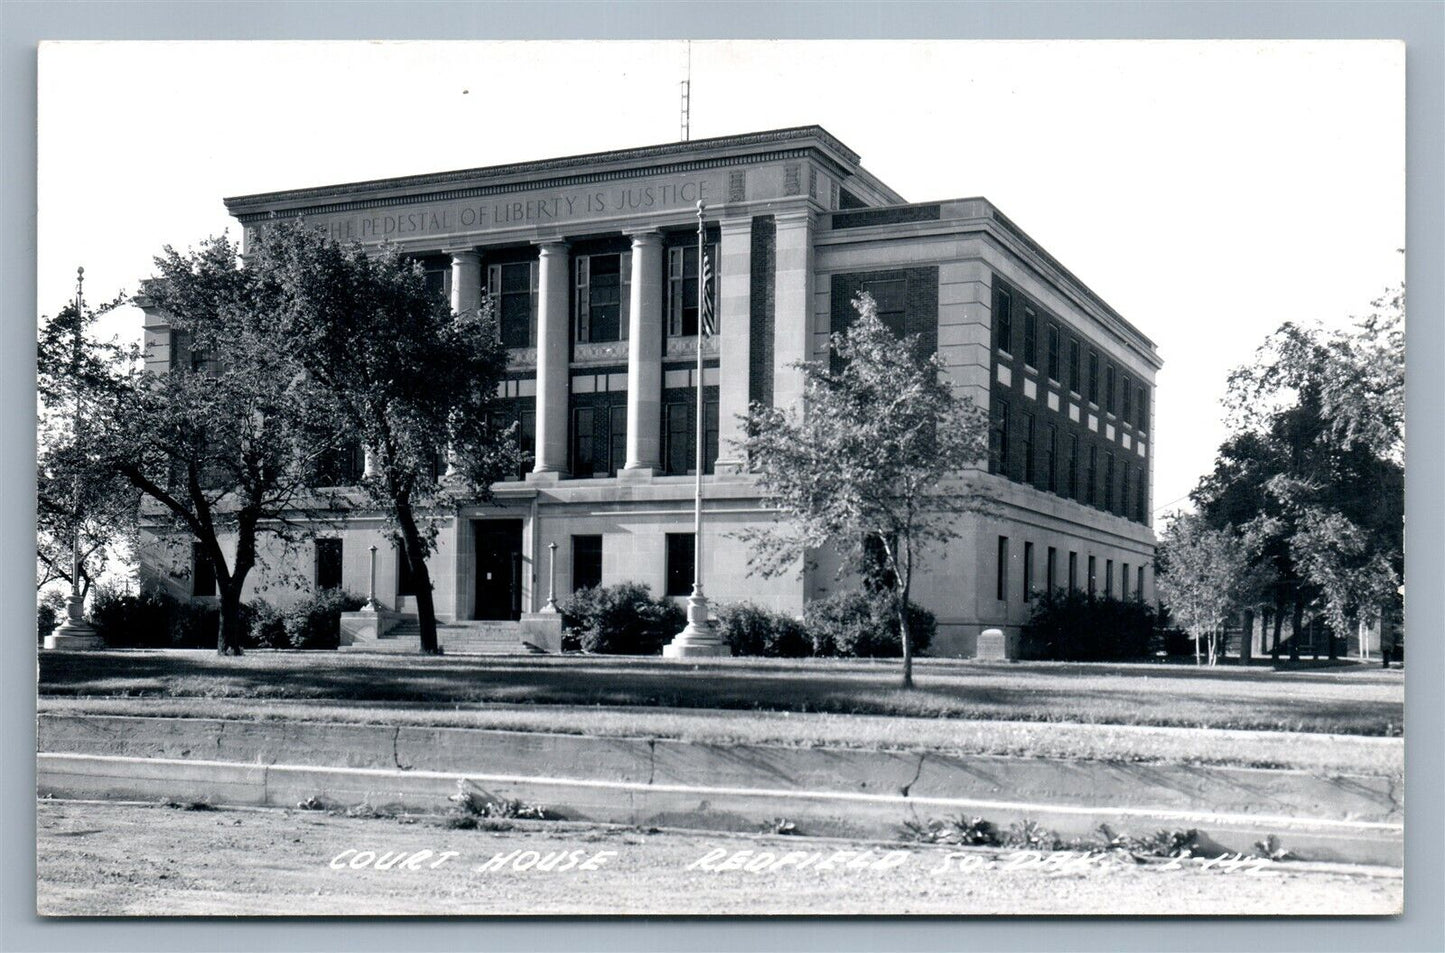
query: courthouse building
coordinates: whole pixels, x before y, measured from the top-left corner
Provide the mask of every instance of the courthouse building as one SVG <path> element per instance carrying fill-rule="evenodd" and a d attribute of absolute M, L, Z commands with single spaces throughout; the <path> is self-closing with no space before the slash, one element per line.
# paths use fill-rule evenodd
<path fill-rule="evenodd" d="M 866 289 L 894 330 L 917 334 L 942 357 L 957 391 L 991 410 L 995 433 L 983 485 L 997 502 L 986 515 L 960 516 L 960 538 L 927 554 L 913 596 L 939 619 L 935 653 L 971 655 L 978 632 L 994 626 L 1016 635 L 1037 590 L 1071 586 L 1119 597 L 1153 598 L 1151 508 L 1153 380 L 1160 363 L 1154 344 L 983 197 L 910 203 L 863 167 L 857 154 L 820 127 L 809 126 L 490 167 L 236 197 L 225 204 L 248 231 L 275 216 L 301 216 L 343 241 L 393 242 L 421 261 L 458 311 L 491 300 L 510 356 L 503 390 L 534 463 L 497 487 L 495 504 L 459 507 L 443 524 L 430 568 L 439 617 L 448 621 L 517 619 L 546 601 L 553 543 L 558 596 L 587 585 L 639 580 L 670 596 L 685 597 L 692 583 L 696 349 L 703 348 L 705 472 L 704 579 L 712 603 L 747 600 L 791 613 L 840 584 L 826 559 L 799 574 L 769 579 L 748 575 L 748 552 L 736 531 L 772 519 L 738 454 L 739 420 L 751 401 L 798 408 L 804 383 L 793 362 L 827 357 L 828 335 L 851 319 L 854 294 Z M 310 546 L 316 584 L 367 592 L 374 544 L 381 605 L 405 612 L 414 605 L 404 561 L 381 534 L 382 518 L 361 513 Z M 716 272 L 717 335 L 698 338 L 696 202 L 706 204 L 706 237 Z M 150 312 L 146 332 L 154 359 L 169 346 L 163 315 Z M 178 585 L 205 587 L 196 573 Z"/>

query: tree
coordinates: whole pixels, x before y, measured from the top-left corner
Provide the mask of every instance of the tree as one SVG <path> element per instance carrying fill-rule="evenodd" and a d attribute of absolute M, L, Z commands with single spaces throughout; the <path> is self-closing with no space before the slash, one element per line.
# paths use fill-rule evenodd
<path fill-rule="evenodd" d="M 1274 570 L 1275 654 L 1285 606 L 1294 603 L 1291 656 L 1297 658 L 1304 611 L 1311 604 L 1324 614 L 1336 634 L 1375 617 L 1398 598 L 1394 587 L 1403 571 L 1403 435 L 1404 411 L 1403 288 L 1391 290 L 1373 303 L 1373 311 L 1348 330 L 1332 331 L 1286 323 L 1266 339 L 1254 362 L 1231 373 L 1227 403 L 1235 435 L 1221 447 L 1215 469 L 1192 494 L 1201 514 L 1215 528 L 1238 525 L 1256 542 L 1256 561 Z M 1337 654 L 1332 635 L 1328 654 Z"/>
<path fill-rule="evenodd" d="M 144 306 L 165 312 L 171 324 L 171 362 L 167 373 L 147 373 L 139 350 L 90 343 L 79 375 L 69 371 L 59 347 L 41 340 L 41 385 L 66 378 L 82 390 L 88 421 L 85 444 L 92 471 L 120 478 L 146 499 L 140 515 L 145 528 L 163 545 L 193 540 L 213 570 L 221 606 L 216 645 L 221 654 L 242 654 L 241 596 L 247 577 L 258 561 L 258 537 L 268 535 L 290 542 L 306 531 L 305 511 L 315 466 L 331 449 L 314 443 L 313 425 L 320 406 L 313 388 L 295 373 L 290 351 L 279 343 L 273 316 L 257 305 L 257 273 L 241 266 L 237 247 L 224 237 L 211 239 L 184 255 L 169 247 L 155 260 L 160 276 L 147 284 Z M 235 541 L 235 556 L 228 559 L 222 541 Z"/>
<path fill-rule="evenodd" d="M 1211 528 L 1197 514 L 1179 514 L 1171 520 L 1161 539 L 1157 556 L 1159 571 L 1156 576 L 1156 585 L 1173 618 L 1189 631 L 1194 640 L 1196 663 L 1200 662 L 1200 641 L 1206 642 L 1208 665 L 1215 665 L 1221 652 L 1228 619 L 1232 613 L 1250 603 L 1250 555 L 1243 540 L 1231 531 Z"/>
<path fill-rule="evenodd" d="M 371 458 L 370 475 L 360 482 L 361 499 L 337 499 L 335 506 L 378 507 L 390 515 L 390 532 L 408 562 L 415 582 L 422 652 L 438 652 L 436 616 L 426 558 L 434 550 L 437 520 L 461 503 L 489 500 L 492 483 L 515 471 L 520 463 L 514 424 L 503 423 L 497 389 L 505 374 L 506 356 L 490 307 L 457 314 L 427 286 L 422 268 L 391 246 L 369 254 L 360 244 L 343 245 L 299 221 L 271 223 L 260 229 L 247 263 L 260 277 L 259 297 L 304 377 L 319 391 L 336 439 L 358 438 Z"/>
<path fill-rule="evenodd" d="M 972 401 L 955 394 L 938 355 L 922 355 L 916 335 L 899 340 L 878 317 L 875 301 L 865 293 L 854 299 L 858 320 L 830 337 L 835 363 L 800 362 L 793 365 L 804 374 L 804 412 L 753 404 L 748 415 L 745 448 L 766 505 L 778 510 L 778 522 L 742 534 L 753 547 L 752 568 L 769 576 L 789 571 L 806 551 L 832 544 L 847 568 L 863 574 L 880 565 L 884 572 L 872 574 L 892 596 L 898 616 L 903 650 L 903 687 L 911 687 L 913 647 L 907 611 L 913 575 L 926 548 L 957 536 L 957 514 L 985 506 L 979 491 L 961 477 L 987 455 L 988 415 Z"/>
<path fill-rule="evenodd" d="M 83 601 L 115 558 L 134 543 L 139 495 L 127 481 L 100 465 L 88 450 L 85 393 L 106 365 L 96 360 L 101 353 L 115 354 L 120 348 L 113 342 L 102 343 L 86 339 L 96 320 L 119 304 L 118 298 L 97 309 L 78 310 L 72 303 L 52 318 L 42 318 L 38 344 L 37 511 L 37 591 L 59 581 L 71 585 L 76 565 L 72 558 L 72 542 L 78 534 L 79 576 L 74 585 Z"/>

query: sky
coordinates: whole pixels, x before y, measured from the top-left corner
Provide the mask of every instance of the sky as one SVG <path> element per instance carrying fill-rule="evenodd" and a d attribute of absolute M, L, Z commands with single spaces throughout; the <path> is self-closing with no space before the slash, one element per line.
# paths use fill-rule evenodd
<path fill-rule="evenodd" d="M 1405 147 L 1404 45 L 1389 41 L 709 41 L 690 44 L 692 138 L 819 123 L 861 155 L 864 166 L 912 202 L 984 195 L 1155 343 L 1165 364 L 1156 381 L 1155 518 L 1182 505 L 1227 433 L 1220 404 L 1229 370 L 1248 361 L 1266 335 L 1284 321 L 1343 326 L 1404 275 Z M 37 258 L 39 311 L 51 315 L 74 296 L 76 266 L 85 266 L 88 302 L 135 292 L 162 246 L 186 247 L 238 225 L 225 213 L 222 197 L 647 145 L 681 139 L 679 83 L 688 70 L 689 46 L 681 41 L 47 43 L 40 52 Z M 138 338 L 141 313 L 126 307 L 107 327 Z"/>

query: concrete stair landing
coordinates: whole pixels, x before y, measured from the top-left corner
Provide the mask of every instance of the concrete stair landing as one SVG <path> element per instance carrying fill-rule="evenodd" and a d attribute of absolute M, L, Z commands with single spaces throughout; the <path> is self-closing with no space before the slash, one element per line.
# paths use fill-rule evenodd
<path fill-rule="evenodd" d="M 438 622 L 438 641 L 445 655 L 502 655 L 536 653 L 540 651 L 523 643 L 521 623 L 513 621 L 466 621 L 453 623 Z M 373 642 L 366 643 L 365 650 L 372 651 L 416 654 L 420 651 L 419 623 L 415 617 L 407 616 Z"/>

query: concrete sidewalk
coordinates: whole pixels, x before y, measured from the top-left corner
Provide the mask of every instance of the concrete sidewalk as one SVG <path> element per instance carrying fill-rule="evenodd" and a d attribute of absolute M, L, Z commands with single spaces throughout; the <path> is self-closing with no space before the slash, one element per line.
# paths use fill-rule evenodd
<path fill-rule="evenodd" d="M 535 802 L 568 819 L 748 831 L 784 817 L 805 833 L 895 837 L 902 824 L 967 814 L 1004 826 L 1027 819 L 1068 836 L 1088 835 L 1101 823 L 1138 836 L 1160 829 L 1196 828 L 1222 850 L 1247 851 L 1271 833 L 1297 855 L 1319 860 L 1398 865 L 1403 862 L 1403 810 L 1395 779 L 1364 775 L 1328 775 L 1297 771 L 824 748 L 695 744 L 677 741 L 449 728 L 43 714 L 39 720 L 39 789 L 42 794 L 78 797 L 153 798 L 290 806 L 313 797 L 328 804 L 442 810 L 460 781 L 483 796 Z"/>

